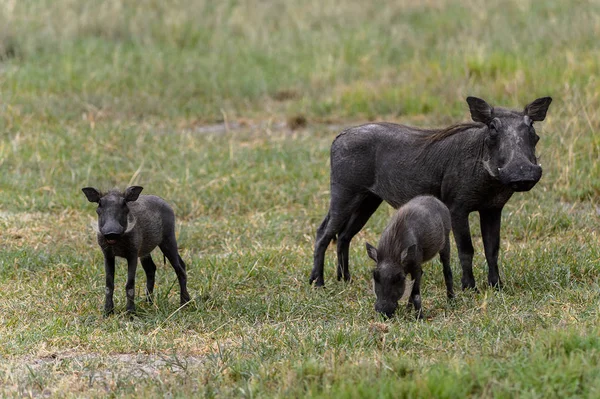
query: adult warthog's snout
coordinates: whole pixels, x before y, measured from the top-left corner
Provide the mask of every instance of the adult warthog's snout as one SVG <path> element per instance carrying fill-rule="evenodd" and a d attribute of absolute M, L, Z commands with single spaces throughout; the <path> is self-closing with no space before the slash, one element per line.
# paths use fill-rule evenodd
<path fill-rule="evenodd" d="M 517 163 L 510 164 L 503 168 L 498 168 L 500 181 L 504 184 L 511 187 L 514 191 L 521 192 L 531 190 L 540 179 L 542 175 L 542 170 L 541 166 L 528 162 L 524 163 L 515 164 Z"/>
<path fill-rule="evenodd" d="M 397 308 L 398 304 L 394 302 L 382 301 L 378 301 L 375 305 L 375 310 L 383 315 L 387 318 L 392 318 Z"/>

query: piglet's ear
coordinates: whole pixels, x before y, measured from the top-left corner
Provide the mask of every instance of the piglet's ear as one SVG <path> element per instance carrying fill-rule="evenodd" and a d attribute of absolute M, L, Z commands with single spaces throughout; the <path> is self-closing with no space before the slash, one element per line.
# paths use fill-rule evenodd
<path fill-rule="evenodd" d="M 124 194 L 124 197 L 127 202 L 131 202 L 137 200 L 140 194 L 143 189 L 143 187 L 139 186 L 131 186 L 126 189 L 126 190 Z"/>
<path fill-rule="evenodd" d="M 545 119 L 548 108 L 552 101 L 552 97 L 542 97 L 544 98 L 539 98 L 534 101 L 526 106 L 524 110 L 525 115 L 527 115 L 531 120 L 536 121 L 542 121 Z"/>
<path fill-rule="evenodd" d="M 373 280 L 378 283 L 380 282 L 380 273 L 379 269 L 375 268 L 372 273 L 373 277 Z"/>
<path fill-rule="evenodd" d="M 402 263 L 414 261 L 416 260 L 416 245 L 411 245 L 411 246 L 404 249 L 401 254 L 401 261 Z"/>
<path fill-rule="evenodd" d="M 367 242 L 366 244 L 366 248 L 368 256 L 377 263 L 377 249 Z"/>
<path fill-rule="evenodd" d="M 91 187 L 83 187 L 82 190 L 89 202 L 94 202 L 99 203 L 100 199 L 102 196 L 100 192 L 100 191 L 95 188 Z"/>
<path fill-rule="evenodd" d="M 471 115 L 473 121 L 477 122 L 481 122 L 487 125 L 492 121 L 493 117 L 493 109 L 488 103 L 481 99 L 476 97 L 467 97 L 466 100 L 469 106 Z"/>

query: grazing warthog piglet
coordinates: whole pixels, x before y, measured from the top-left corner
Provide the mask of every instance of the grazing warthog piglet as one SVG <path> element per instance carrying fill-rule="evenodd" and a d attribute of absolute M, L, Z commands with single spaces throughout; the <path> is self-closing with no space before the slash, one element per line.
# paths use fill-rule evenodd
<path fill-rule="evenodd" d="M 473 122 L 455 125 L 439 130 L 425 130 L 389 123 L 373 123 L 347 129 L 337 136 L 331 147 L 330 207 L 328 213 L 317 230 L 313 266 L 309 281 L 318 286 L 325 285 L 323 272 L 325 252 L 330 242 L 337 236 L 338 279 L 350 280 L 348 261 L 350 241 L 362 228 L 384 200 L 396 209 L 417 195 L 432 195 L 441 200 L 449 209 L 452 217 L 452 228 L 462 269 L 462 288 L 476 288 L 472 270 L 473 247 L 471 239 L 468 215 L 475 210 L 479 212 L 482 237 L 488 268 L 488 282 L 491 286 L 502 287 L 497 262 L 500 243 L 501 211 L 514 192 L 530 190 L 541 179 L 542 171 L 535 154 L 535 146 L 539 138 L 533 126 L 534 122 L 544 120 L 551 101 L 551 97 L 537 99 L 520 111 L 490 106 L 482 99 L 467 97 Z"/>
<path fill-rule="evenodd" d="M 390 318 L 398 307 L 398 302 L 404 293 L 406 277 L 409 273 L 414 281 L 408 302 L 413 304 L 418 318 L 422 318 L 420 288 L 420 284 L 422 273 L 422 263 L 432 259 L 438 252 L 442 263 L 448 298 L 454 298 L 452 275 L 450 264 L 450 246 L 449 235 L 451 228 L 451 220 L 449 211 L 443 203 L 434 197 L 430 196 L 419 196 L 414 198 L 401 207 L 393 217 L 384 231 L 379 242 L 377 249 L 367 242 L 366 246 L 368 254 L 377 264 L 373 272 L 374 290 L 377 298 L 374 309 Z"/>
<path fill-rule="evenodd" d="M 128 267 L 128 275 L 126 285 L 127 311 L 131 312 L 135 311 L 134 297 L 137 262 L 139 257 L 147 277 L 147 300 L 151 302 L 154 287 L 156 266 L 149 253 L 158 246 L 174 268 L 180 285 L 180 303 L 185 305 L 190 299 L 186 286 L 187 282 L 186 267 L 178 252 L 175 234 L 175 217 L 172 209 L 162 198 L 151 195 L 139 195 L 143 188 L 139 186 L 130 186 L 122 193 L 113 190 L 103 194 L 95 188 L 87 187 L 82 189 L 88 200 L 97 203 L 98 225 L 97 239 L 104 255 L 106 278 L 105 315 L 114 311 L 113 295 L 114 289 L 115 255 L 127 259 Z"/>

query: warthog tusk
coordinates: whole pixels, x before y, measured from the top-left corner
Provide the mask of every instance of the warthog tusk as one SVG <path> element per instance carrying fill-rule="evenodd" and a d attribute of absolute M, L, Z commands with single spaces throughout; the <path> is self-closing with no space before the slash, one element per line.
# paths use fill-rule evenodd
<path fill-rule="evenodd" d="M 136 222 L 136 219 L 130 214 L 128 217 L 127 230 L 126 228 L 125 234 L 126 234 L 132 231 L 135 226 Z"/>
<path fill-rule="evenodd" d="M 403 295 L 400 299 L 399 302 L 401 302 L 408 301 L 412 292 L 412 290 L 415 280 L 413 280 L 406 278 L 405 281 L 405 286 Z"/>

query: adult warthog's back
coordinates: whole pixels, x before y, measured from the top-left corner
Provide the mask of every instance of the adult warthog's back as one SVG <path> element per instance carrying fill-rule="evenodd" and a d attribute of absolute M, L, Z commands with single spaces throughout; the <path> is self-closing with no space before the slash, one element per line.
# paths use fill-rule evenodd
<path fill-rule="evenodd" d="M 469 212 L 480 212 L 482 235 L 489 269 L 488 282 L 494 286 L 501 286 L 497 264 L 501 210 L 515 191 L 529 191 L 541 179 L 542 171 L 535 155 L 535 146 L 539 138 L 533 127 L 533 122 L 544 120 L 551 99 L 547 97 L 536 100 L 520 111 L 492 107 L 482 100 L 469 96 L 468 101 L 473 122 L 460 124 L 437 130 L 428 130 L 388 123 L 372 123 L 344 130 L 334 141 L 331 150 L 331 198 L 329 212 L 317 230 L 313 269 L 309 280 L 319 286 L 324 285 L 323 271 L 325 251 L 332 239 L 337 235 L 338 279 L 350 280 L 348 258 L 350 241 L 362 228 L 383 200 L 397 208 L 416 196 L 428 194 L 439 198 L 451 210 L 452 226 L 463 271 L 462 288 L 475 288 L 472 267 L 473 249 L 468 221 Z"/>

